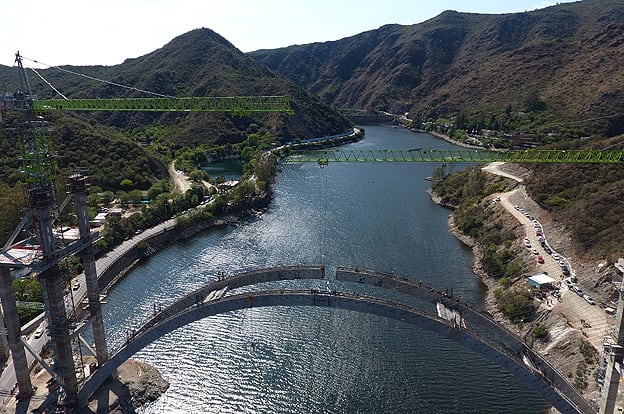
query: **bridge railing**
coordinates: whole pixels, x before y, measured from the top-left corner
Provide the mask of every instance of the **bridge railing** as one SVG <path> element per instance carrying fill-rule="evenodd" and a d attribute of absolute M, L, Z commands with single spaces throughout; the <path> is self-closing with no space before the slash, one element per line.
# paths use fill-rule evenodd
<path fill-rule="evenodd" d="M 399 277 L 391 274 L 347 267 L 337 267 L 336 272 L 336 280 L 362 283 L 403 293 L 425 300 L 431 303 L 441 303 L 449 309 L 457 311 L 465 322 L 464 329 L 470 330 L 474 336 L 480 338 L 486 343 L 513 357 L 517 361 L 524 363 L 523 357 L 528 356 L 537 369 L 536 374 L 551 384 L 553 388 L 570 400 L 577 406 L 590 407 L 584 398 L 568 380 L 566 376 L 561 373 L 541 355 L 532 350 L 531 346 L 514 333 L 506 329 L 482 311 L 465 302 L 448 292 L 438 290 L 419 281 Z"/>
<path fill-rule="evenodd" d="M 138 335 L 165 321 L 169 318 L 174 316 L 186 309 L 203 305 L 209 293 L 226 288 L 230 290 L 261 283 L 272 282 L 287 280 L 310 279 L 322 279 L 324 276 L 324 266 L 281 266 L 279 267 L 249 271 L 227 276 L 214 280 L 207 285 L 197 289 L 187 294 L 166 307 L 157 311 L 146 323 L 137 330 L 134 331 L 133 335 Z"/>
<path fill-rule="evenodd" d="M 531 150 L 509 151 L 494 151 L 485 149 L 473 150 L 443 150 L 416 148 L 417 149 L 393 150 L 290 150 L 285 159 L 286 163 L 313 162 L 319 163 L 336 162 L 428 162 L 478 163 L 501 162 L 526 163 L 599 163 L 618 164 L 624 162 L 624 150 Z"/>

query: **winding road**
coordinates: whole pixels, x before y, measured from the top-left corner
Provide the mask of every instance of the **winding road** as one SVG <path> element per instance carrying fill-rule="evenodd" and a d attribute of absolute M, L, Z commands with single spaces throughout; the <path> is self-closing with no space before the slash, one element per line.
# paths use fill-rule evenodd
<path fill-rule="evenodd" d="M 543 301 L 539 306 L 563 317 L 571 328 L 578 329 L 597 350 L 602 351 L 604 335 L 608 333 L 610 328 L 609 319 L 603 309 L 595 305 L 591 305 L 582 297 L 578 295 L 561 282 L 564 277 L 559 262 L 551 255 L 545 252 L 537 238 L 534 222 L 516 209 L 514 201 L 519 199 L 519 194 L 523 191 L 521 187 L 508 192 L 493 195 L 494 199 L 501 197 L 498 203 L 523 225 L 525 234 L 533 247 L 537 248 L 544 261 L 543 265 L 536 263 L 536 271 L 547 274 L 556 279 L 561 286 L 560 292 L 561 296 L 560 300 Z M 484 171 L 509 178 L 520 183 L 524 182 L 522 178 L 501 169 L 503 162 L 495 162 L 483 167 Z M 570 260 L 560 255 L 572 274 L 575 275 Z M 544 237 L 547 241 L 547 236 L 545 232 Z"/>

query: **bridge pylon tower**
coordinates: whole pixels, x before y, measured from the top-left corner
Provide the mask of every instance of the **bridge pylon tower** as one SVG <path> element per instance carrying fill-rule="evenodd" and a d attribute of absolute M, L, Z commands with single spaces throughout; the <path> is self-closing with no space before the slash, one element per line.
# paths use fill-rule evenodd
<path fill-rule="evenodd" d="M 0 122 L 2 122 L 2 111 L 19 111 L 22 116 L 17 130 L 22 144 L 21 153 L 22 166 L 28 191 L 28 212 L 0 251 L 0 255 L 5 255 L 28 221 L 34 225 L 38 244 L 36 259 L 29 263 L 0 263 L 0 298 L 3 303 L 8 343 L 14 363 L 20 398 L 28 398 L 33 394 L 23 345 L 20 340 L 21 333 L 15 297 L 11 284 L 10 267 L 30 267 L 37 275 L 42 284 L 50 338 L 52 343 L 55 375 L 61 382 L 63 405 L 73 405 L 76 401 L 78 386 L 71 345 L 73 324 L 68 318 L 64 297 L 63 281 L 59 271 L 59 261 L 74 254 L 81 258 L 84 268 L 89 308 L 98 364 L 103 365 L 109 358 L 104 330 L 101 306 L 99 299 L 99 287 L 92 244 L 94 238 L 90 231 L 86 199 L 90 182 L 86 174 L 79 172 L 68 177 L 68 193 L 74 198 L 74 210 L 77 217 L 81 237 L 78 241 L 62 246 L 55 240 L 53 226 L 58 211 L 55 192 L 56 172 L 56 159 L 47 122 L 38 114 L 50 111 L 109 111 L 208 112 L 224 112 L 236 116 L 245 116 L 253 113 L 266 112 L 294 114 L 287 96 L 174 97 L 105 99 L 87 99 L 39 100 L 33 95 L 22 62 L 22 56 L 17 51 L 15 61 L 18 68 L 20 88 L 17 92 L 0 97 Z"/>
<path fill-rule="evenodd" d="M 85 247 L 78 254 L 83 264 L 87 293 L 89 314 L 92 328 L 95 346 L 97 363 L 101 366 L 109 358 L 106 341 L 100 299 L 100 290 L 98 281 L 94 254 L 91 242 L 91 235 L 87 204 L 87 195 L 90 185 L 88 176 L 81 172 L 77 172 L 68 177 L 67 189 L 69 194 L 73 195 L 74 205 L 74 211 L 78 220 L 78 225 L 81 239 L 84 243 Z"/>

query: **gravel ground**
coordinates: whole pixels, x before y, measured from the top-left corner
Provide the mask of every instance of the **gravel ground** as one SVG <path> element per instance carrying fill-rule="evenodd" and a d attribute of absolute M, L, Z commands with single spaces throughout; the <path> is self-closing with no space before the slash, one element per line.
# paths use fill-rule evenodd
<path fill-rule="evenodd" d="M 118 414 L 135 413 L 137 409 L 144 404 L 155 400 L 168 389 L 169 384 L 154 367 L 146 363 L 134 360 L 127 360 L 118 370 L 118 380 L 109 379 L 94 396 L 88 407 L 74 409 L 68 412 L 75 414 L 107 413 Z M 1 413 L 35 413 L 54 412 L 56 397 L 56 393 L 48 393 L 47 383 L 51 376 L 44 370 L 39 367 L 32 378 L 35 395 L 29 400 L 18 402 L 11 399 L 6 406 L 2 408 Z"/>

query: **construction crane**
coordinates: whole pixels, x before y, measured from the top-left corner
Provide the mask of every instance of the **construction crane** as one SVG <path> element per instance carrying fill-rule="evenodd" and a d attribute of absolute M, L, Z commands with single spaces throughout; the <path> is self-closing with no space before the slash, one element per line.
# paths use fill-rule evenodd
<path fill-rule="evenodd" d="M 288 97 L 281 96 L 191 97 L 187 98 L 163 97 L 108 99 L 68 99 L 59 93 L 64 99 L 36 99 L 32 92 L 23 64 L 23 57 L 17 51 L 15 62 L 18 69 L 20 89 L 13 93 L 5 93 L 0 100 L 0 122 L 2 111 L 16 111 L 23 116 L 14 125 L 21 142 L 21 158 L 28 196 L 28 212 L 0 251 L 0 297 L 3 305 L 8 344 L 13 359 L 18 389 L 18 398 L 29 398 L 33 392 L 23 345 L 20 340 L 21 330 L 17 313 L 17 304 L 12 288 L 9 267 L 29 267 L 35 270 L 43 286 L 45 309 L 48 322 L 48 332 L 54 348 L 54 372 L 50 372 L 53 378 L 59 378 L 64 403 L 71 405 L 75 400 L 78 388 L 72 351 L 71 338 L 79 333 L 73 330 L 72 321 L 68 319 L 65 307 L 63 286 L 58 267 L 60 260 L 74 254 L 80 255 L 84 267 L 91 325 L 94 338 L 96 357 L 99 364 L 103 364 L 108 358 L 99 294 L 99 288 L 92 245 L 97 236 L 90 232 L 86 201 L 89 184 L 87 175 L 80 171 L 67 177 L 69 196 L 57 208 L 55 187 L 56 163 L 49 126 L 41 115 L 50 111 L 98 111 L 225 112 L 237 117 L 259 112 L 273 112 L 293 114 Z M 68 203 L 70 196 L 74 201 L 74 209 L 80 231 L 80 240 L 60 247 L 56 245 L 53 230 L 53 223 L 57 215 Z M 9 251 L 13 243 L 29 221 L 35 225 L 38 242 L 36 259 L 29 263 L 23 263 L 10 255 Z"/>

